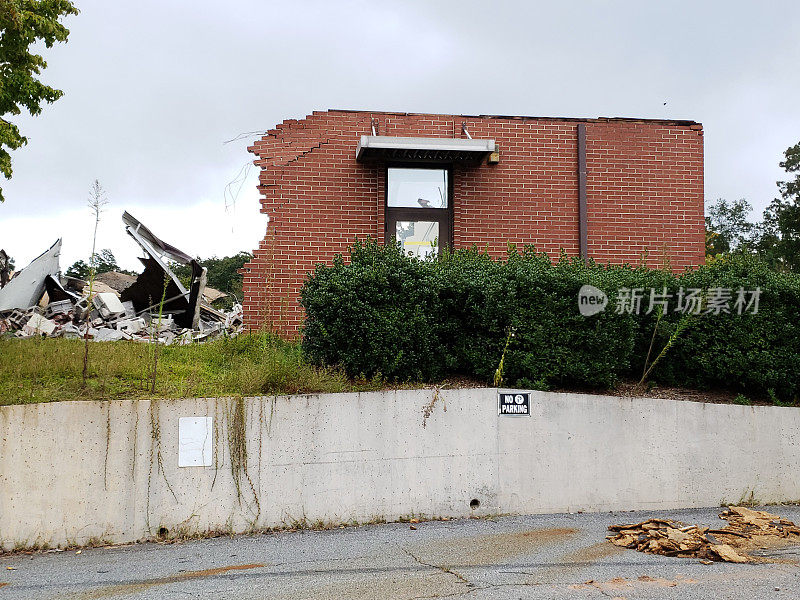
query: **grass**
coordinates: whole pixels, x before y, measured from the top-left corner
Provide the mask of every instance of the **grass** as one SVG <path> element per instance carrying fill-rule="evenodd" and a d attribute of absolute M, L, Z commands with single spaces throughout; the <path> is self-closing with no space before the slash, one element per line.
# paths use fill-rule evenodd
<path fill-rule="evenodd" d="M 352 381 L 336 369 L 315 367 L 307 362 L 299 345 L 281 340 L 269 334 L 257 333 L 219 339 L 202 344 L 160 347 L 159 370 L 154 393 L 150 388 L 152 369 L 152 349 L 146 344 L 134 342 L 93 342 L 87 385 L 82 386 L 83 340 L 55 339 L 0 339 L 0 405 L 46 402 L 64 400 L 89 400 L 270 395 L 274 394 L 364 391 L 386 387 L 382 381 Z"/>
<path fill-rule="evenodd" d="M 222 338 L 201 344 L 160 347 L 155 391 L 151 391 L 154 348 L 149 344 L 123 341 L 113 342 L 92 342 L 87 386 L 82 385 L 84 341 L 59 338 L 18 339 L 11 337 L 0 337 L 0 406 L 68 400 L 97 400 L 232 396 L 237 397 L 282 394 L 364 391 L 433 386 L 416 382 L 389 383 L 379 377 L 370 380 L 350 379 L 338 369 L 318 367 L 308 363 L 298 343 L 286 342 L 268 333 L 246 333 L 233 338 Z M 641 386 L 621 385 L 610 392 L 626 396 L 636 395 L 741 404 L 797 405 L 790 402 L 781 402 L 772 391 L 769 398 L 751 398 L 731 392 L 688 391 L 661 387 L 643 393 Z M 485 386 L 486 382 L 467 376 L 453 376 L 437 383 L 435 389 Z M 608 394 L 608 390 L 564 390 L 558 391 Z"/>

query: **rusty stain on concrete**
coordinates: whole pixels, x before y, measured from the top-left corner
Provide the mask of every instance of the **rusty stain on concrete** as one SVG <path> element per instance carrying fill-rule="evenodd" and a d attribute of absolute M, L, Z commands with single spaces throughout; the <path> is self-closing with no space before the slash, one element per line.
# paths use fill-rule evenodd
<path fill-rule="evenodd" d="M 627 579 L 623 577 L 617 577 L 604 581 L 588 580 L 582 584 L 569 585 L 570 589 L 578 590 L 590 587 L 594 588 L 605 594 L 616 591 L 639 587 L 676 587 L 682 584 L 695 584 L 700 582 L 697 580 L 679 575 L 672 579 L 643 575 L 635 579 Z"/>
<path fill-rule="evenodd" d="M 576 563 L 591 563 L 604 558 L 625 552 L 625 549 L 616 546 L 607 542 L 601 542 L 582 548 L 566 554 L 562 557 L 562 561 Z"/>
<path fill-rule="evenodd" d="M 212 568 L 203 570 L 182 572 L 172 575 L 135 582 L 103 586 L 96 589 L 78 593 L 70 597 L 76 600 L 96 600 L 146 591 L 154 587 L 188 580 L 211 577 L 234 571 L 246 570 L 264 567 L 264 564 L 244 564 Z"/>
<path fill-rule="evenodd" d="M 698 581 L 694 579 L 677 575 L 675 579 L 671 580 L 659 577 L 652 577 L 647 575 L 643 575 L 638 578 L 638 581 L 652 583 L 665 587 L 675 587 L 680 583 L 690 584 L 694 583 L 698 583 Z"/>
<path fill-rule="evenodd" d="M 526 574 L 530 576 L 524 581 L 528 584 L 535 584 L 563 578 L 567 574 L 587 567 L 595 562 L 604 558 L 625 552 L 626 550 L 604 541 L 600 542 L 565 553 L 560 557 L 559 562 L 547 567 Z"/>
<path fill-rule="evenodd" d="M 365 574 L 357 579 L 315 585 L 311 587 L 304 587 L 294 590 L 288 590 L 271 597 L 275 600 L 306 600 L 310 598 L 317 600 L 339 600 L 343 598 L 350 600 L 373 600 L 377 599 L 408 600 L 418 598 L 459 596 L 473 590 L 467 584 L 450 575 L 433 569 L 410 573 L 399 572 L 377 577 L 375 573 Z"/>
<path fill-rule="evenodd" d="M 528 555 L 540 547 L 560 542 L 578 533 L 578 528 L 543 528 L 524 531 L 452 538 L 413 545 L 415 554 L 427 562 L 450 567 L 459 567 L 480 566 L 498 563 L 505 559 Z"/>
<path fill-rule="evenodd" d="M 264 564 L 259 564 L 253 563 L 251 564 L 237 565 L 194 571 L 185 572 L 172 577 L 177 580 L 196 578 L 209 577 L 233 571 L 254 569 L 264 567 Z"/>

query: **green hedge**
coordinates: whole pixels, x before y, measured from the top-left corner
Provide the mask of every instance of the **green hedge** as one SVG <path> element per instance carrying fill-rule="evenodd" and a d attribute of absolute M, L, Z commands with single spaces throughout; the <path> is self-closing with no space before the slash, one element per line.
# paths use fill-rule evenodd
<path fill-rule="evenodd" d="M 350 376 L 381 376 L 391 380 L 432 381 L 446 374 L 465 374 L 491 382 L 508 340 L 503 369 L 504 384 L 527 388 L 575 387 L 608 388 L 621 378 L 640 378 L 652 342 L 651 360 L 663 349 L 677 327 L 682 330 L 648 378 L 668 384 L 699 388 L 722 387 L 759 395 L 773 391 L 780 399 L 796 399 L 800 386 L 795 370 L 800 366 L 800 277 L 776 273 L 749 256 L 729 257 L 677 276 L 668 271 L 627 266 L 606 266 L 563 257 L 556 262 L 528 247 L 520 251 L 511 246 L 505 260 L 495 260 L 475 249 L 446 253 L 437 261 L 422 261 L 402 255 L 399 248 L 368 241 L 353 245 L 348 263 L 338 256 L 332 266 L 320 266 L 307 278 L 300 297 L 306 314 L 302 347 L 313 362 L 341 366 Z M 708 290 L 715 287 L 737 290 L 761 288 L 758 313 L 701 314 L 689 317 L 674 311 L 674 301 L 681 287 Z M 609 298 L 605 310 L 587 318 L 578 311 L 578 291 L 585 283 L 604 291 Z M 640 315 L 615 311 L 620 288 L 644 288 Z M 651 287 L 672 294 L 670 310 L 659 318 L 657 309 L 645 315 Z"/>
<path fill-rule="evenodd" d="M 440 287 L 436 269 L 429 263 L 409 259 L 396 250 L 385 250 L 372 241 L 365 244 L 357 243 L 351 248 L 349 265 L 345 265 L 341 256 L 336 257 L 331 267 L 319 266 L 307 280 L 301 292 L 301 301 L 306 313 L 303 341 L 304 351 L 318 363 L 340 365 L 352 376 L 372 377 L 379 374 L 390 379 L 432 380 L 441 376 L 445 371 L 444 349 L 441 332 Z"/>

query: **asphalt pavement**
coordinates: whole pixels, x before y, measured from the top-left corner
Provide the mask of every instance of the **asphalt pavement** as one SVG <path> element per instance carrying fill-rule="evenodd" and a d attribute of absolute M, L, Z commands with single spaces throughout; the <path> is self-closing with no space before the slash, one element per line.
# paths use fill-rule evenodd
<path fill-rule="evenodd" d="M 0 599 L 164 599 L 199 598 L 240 599 L 414 599 L 448 597 L 472 600 L 495 599 L 625 598 L 630 599 L 795 599 L 800 597 L 800 547 L 792 546 L 763 552 L 771 562 L 751 564 L 714 563 L 706 566 L 698 560 L 649 555 L 616 547 L 605 541 L 607 525 L 656 517 L 720 526 L 719 509 L 551 515 L 426 522 L 388 524 L 321 531 L 299 531 L 207 539 L 168 544 L 145 543 L 127 546 L 0 556 Z M 770 507 L 786 519 L 800 522 L 800 507 Z"/>

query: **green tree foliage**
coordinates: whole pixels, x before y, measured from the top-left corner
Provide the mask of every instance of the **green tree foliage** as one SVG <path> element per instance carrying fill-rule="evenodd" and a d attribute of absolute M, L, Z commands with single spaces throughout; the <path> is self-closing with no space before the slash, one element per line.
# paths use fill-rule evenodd
<path fill-rule="evenodd" d="M 15 266 L 13 258 L 7 255 L 3 249 L 0 249 L 0 287 L 4 287 L 10 279 L 10 275 L 14 270 Z"/>
<path fill-rule="evenodd" d="M 762 227 L 762 234 L 758 249 L 770 263 L 785 270 L 800 271 L 800 142 L 784 151 L 785 159 L 779 164 L 792 178 L 787 181 L 778 182 L 781 197 L 774 199 L 765 211 Z"/>
<path fill-rule="evenodd" d="M 93 260 L 96 269 L 95 274 L 99 274 L 114 271 L 120 271 L 120 268 L 112 251 L 108 249 L 104 249 L 94 255 Z M 86 280 L 90 277 L 91 265 L 82 260 L 78 260 L 69 267 L 65 273 L 68 276 Z"/>
<path fill-rule="evenodd" d="M 254 257 L 250 252 L 241 251 L 234 255 L 219 258 L 215 256 L 207 259 L 196 258 L 198 262 L 207 269 L 207 285 L 228 294 L 230 298 L 223 305 L 229 307 L 235 300 L 242 301 L 242 275 L 237 272 Z M 191 277 L 191 268 L 187 265 L 172 264 L 171 268 L 177 277 L 187 284 Z"/>
<path fill-rule="evenodd" d="M 15 271 L 15 262 L 14 258 L 8 255 L 0 249 L 0 267 L 5 267 L 11 271 Z"/>
<path fill-rule="evenodd" d="M 739 249 L 743 250 L 753 245 L 756 228 L 754 224 L 749 221 L 749 216 L 752 211 L 752 206 L 744 198 L 730 203 L 724 199 L 718 199 L 709 209 L 705 221 L 707 234 L 706 239 L 706 256 L 716 256 Z"/>
<path fill-rule="evenodd" d="M 706 219 L 706 253 L 708 257 L 717 257 L 733 253 L 756 254 L 769 265 L 780 270 L 800 272 L 800 142 L 784 151 L 784 160 L 778 164 L 792 177 L 786 181 L 778 182 L 780 197 L 773 200 L 767 207 L 760 222 L 754 223 L 747 219 L 752 208 L 744 198 L 731 203 L 721 198 L 709 207 Z"/>
<path fill-rule="evenodd" d="M 69 32 L 60 21 L 62 17 L 79 13 L 70 0 L 0 0 L 0 172 L 9 180 L 13 174 L 9 150 L 15 150 L 27 143 L 27 138 L 21 134 L 17 126 L 4 117 L 20 115 L 23 107 L 32 115 L 38 115 L 42 109 L 42 103 L 53 103 L 64 93 L 42 83 L 37 77 L 47 65 L 42 56 L 31 51 L 31 46 L 39 41 L 49 48 L 56 42 L 66 42 Z M 0 201 L 4 200 L 0 189 Z"/>

